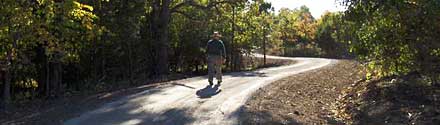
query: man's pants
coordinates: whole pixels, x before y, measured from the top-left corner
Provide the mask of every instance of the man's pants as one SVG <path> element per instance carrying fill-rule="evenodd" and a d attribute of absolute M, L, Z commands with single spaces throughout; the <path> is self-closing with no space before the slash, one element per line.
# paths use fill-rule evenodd
<path fill-rule="evenodd" d="M 221 56 L 212 55 L 208 55 L 208 78 L 209 76 L 208 80 L 209 82 L 213 82 L 213 78 L 215 74 L 217 80 L 220 82 L 222 81 L 222 73 L 221 71 L 223 60 Z"/>

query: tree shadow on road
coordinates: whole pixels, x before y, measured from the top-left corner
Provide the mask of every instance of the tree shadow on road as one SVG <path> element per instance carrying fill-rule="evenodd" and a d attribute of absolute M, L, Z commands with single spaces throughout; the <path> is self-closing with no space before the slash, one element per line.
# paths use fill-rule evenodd
<path fill-rule="evenodd" d="M 110 122 L 106 122 L 102 123 L 103 125 L 108 124 L 129 124 L 150 125 L 180 125 L 189 124 L 195 121 L 195 119 L 189 113 L 187 108 L 171 108 L 173 109 L 169 109 L 162 113 L 153 113 L 146 111 L 147 112 L 137 113 L 123 112 L 127 114 L 125 114 L 120 117 L 110 120 Z"/>
<path fill-rule="evenodd" d="M 171 85 L 180 86 L 192 89 L 195 89 L 195 87 L 189 86 L 185 84 L 174 82 L 172 83 L 171 84 Z"/>
<path fill-rule="evenodd" d="M 266 73 L 262 72 L 254 71 L 249 71 L 245 72 L 236 72 L 228 74 L 226 75 L 229 75 L 233 77 L 268 77 Z"/>
<path fill-rule="evenodd" d="M 108 107 L 103 109 L 99 109 L 91 114 L 86 114 L 82 117 L 75 120 L 66 121 L 62 124 L 69 125 L 75 125 L 79 124 L 84 125 L 113 125 L 128 124 L 151 125 L 180 125 L 189 124 L 195 121 L 195 117 L 192 117 L 191 113 L 188 108 L 174 108 L 168 109 L 162 112 L 152 112 L 152 111 L 140 108 L 138 107 L 142 107 L 142 104 L 134 103 L 125 103 L 120 105 Z"/>
<path fill-rule="evenodd" d="M 209 98 L 215 95 L 216 95 L 221 92 L 221 89 L 219 89 L 219 85 L 214 85 L 216 86 L 211 85 L 207 85 L 206 87 L 197 91 L 196 94 L 199 98 Z"/>
<path fill-rule="evenodd" d="M 195 121 L 195 120 L 188 112 L 186 108 L 182 108 L 178 109 L 175 108 L 173 109 L 168 110 L 159 116 L 152 119 L 148 119 L 148 118 L 143 122 L 139 124 L 144 124 L 146 125 L 151 124 L 151 125 L 155 124 L 162 125 L 182 125 L 191 123 Z"/>
<path fill-rule="evenodd" d="M 242 71 L 238 72 L 232 72 L 224 73 L 223 76 L 224 77 L 228 76 L 233 77 L 269 77 L 267 73 L 259 71 Z M 203 78 L 208 79 L 208 75 L 203 75 L 205 76 L 200 76 Z"/>

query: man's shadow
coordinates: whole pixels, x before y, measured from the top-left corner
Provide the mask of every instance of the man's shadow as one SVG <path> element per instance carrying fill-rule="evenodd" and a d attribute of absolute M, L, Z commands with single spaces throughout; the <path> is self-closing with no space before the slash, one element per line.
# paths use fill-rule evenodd
<path fill-rule="evenodd" d="M 207 85 L 206 87 L 197 91 L 196 94 L 199 98 L 209 98 L 215 95 L 216 95 L 221 92 L 221 89 L 219 89 L 219 85 L 214 85 L 216 86 L 211 85 Z"/>

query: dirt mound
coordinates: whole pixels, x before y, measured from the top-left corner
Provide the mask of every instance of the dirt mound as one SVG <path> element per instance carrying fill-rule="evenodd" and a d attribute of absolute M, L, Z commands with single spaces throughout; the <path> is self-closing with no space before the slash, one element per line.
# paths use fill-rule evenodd
<path fill-rule="evenodd" d="M 436 125 L 440 124 L 440 89 L 429 85 L 418 77 L 410 76 L 406 76 L 406 78 L 389 78 L 375 79 L 367 81 L 361 81 L 345 89 L 335 105 L 334 108 L 335 116 L 349 124 L 374 124 L 378 125 L 383 124 L 397 124 Z"/>
<path fill-rule="evenodd" d="M 332 102 L 335 102 L 343 88 L 348 86 L 355 81 L 361 79 L 365 76 L 363 72 L 360 72 L 361 67 L 356 62 L 344 60 L 334 65 L 308 72 L 292 76 L 275 82 L 260 90 L 250 98 L 243 109 L 241 116 L 241 123 L 246 124 L 301 124 L 305 123 L 310 124 L 341 124 L 331 118 L 332 114 L 330 110 Z"/>

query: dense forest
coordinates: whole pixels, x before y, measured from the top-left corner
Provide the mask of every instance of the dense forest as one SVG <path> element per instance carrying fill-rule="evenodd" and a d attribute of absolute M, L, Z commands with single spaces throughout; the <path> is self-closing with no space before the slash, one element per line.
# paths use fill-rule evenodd
<path fill-rule="evenodd" d="M 418 74 L 432 84 L 440 84 L 440 45 L 439 41 L 440 27 L 440 0 L 404 0 L 394 1 L 372 0 L 342 0 L 338 1 L 348 9 L 344 12 L 329 12 L 320 17 L 313 17 L 306 5 L 296 9 L 282 9 L 275 13 L 272 5 L 262 0 L 92 0 L 1 0 L 0 5 L 0 73 L 0 81 L 2 104 L 8 104 L 37 99 L 55 98 L 63 95 L 85 90 L 95 90 L 109 85 L 126 84 L 138 84 L 151 79 L 167 80 L 171 76 L 177 74 L 206 74 L 205 46 L 213 31 L 218 31 L 223 35 L 222 39 L 225 43 L 227 54 L 227 62 L 224 68 L 229 71 L 243 70 L 242 61 L 253 53 L 264 53 L 288 56 L 305 56 L 339 58 L 355 58 L 365 63 L 370 70 L 369 77 L 376 76 L 380 77 L 397 75 Z"/>

